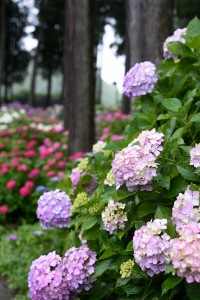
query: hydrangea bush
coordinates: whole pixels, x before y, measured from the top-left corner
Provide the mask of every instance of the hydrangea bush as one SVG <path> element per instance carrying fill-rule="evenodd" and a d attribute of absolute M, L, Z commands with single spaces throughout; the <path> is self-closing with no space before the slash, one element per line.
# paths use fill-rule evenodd
<path fill-rule="evenodd" d="M 158 71 L 151 62 L 138 62 L 126 75 L 124 83 L 124 92 L 133 98 L 137 97 L 137 109 L 139 104 L 139 111 L 133 112 L 131 121 L 126 128 L 124 139 L 95 146 L 90 154 L 80 164 L 73 164 L 71 175 L 66 175 L 57 187 L 69 196 L 72 204 L 70 223 L 67 227 L 67 235 L 64 241 L 64 252 L 70 254 L 68 259 L 71 277 L 67 279 L 66 274 L 62 274 L 67 286 L 71 279 L 74 285 L 78 277 L 80 280 L 73 290 L 78 299 L 140 300 L 199 299 L 200 268 L 199 263 L 200 248 L 199 243 L 200 230 L 199 213 L 200 171 L 199 167 L 200 119 L 200 21 L 196 18 L 189 23 L 187 29 L 176 31 L 179 37 L 168 39 L 164 46 L 169 55 L 165 57 Z M 63 284 L 56 287 L 62 292 Z M 47 285 L 50 290 L 53 280 Z M 87 251 L 81 251 L 82 247 L 87 247 Z M 60 260 L 66 261 L 66 256 Z M 184 33 L 184 40 L 180 37 Z"/>

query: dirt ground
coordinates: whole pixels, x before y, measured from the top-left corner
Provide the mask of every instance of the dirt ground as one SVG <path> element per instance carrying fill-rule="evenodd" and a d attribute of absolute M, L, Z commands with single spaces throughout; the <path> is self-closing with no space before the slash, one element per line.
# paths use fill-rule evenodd
<path fill-rule="evenodd" d="M 7 283 L 5 278 L 0 277 L 0 300 L 11 300 L 13 299 L 14 293 L 13 293 L 8 290 Z"/>

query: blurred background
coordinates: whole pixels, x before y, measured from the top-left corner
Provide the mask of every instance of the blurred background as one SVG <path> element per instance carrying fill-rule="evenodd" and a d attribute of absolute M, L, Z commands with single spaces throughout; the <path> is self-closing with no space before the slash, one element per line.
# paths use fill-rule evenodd
<path fill-rule="evenodd" d="M 56 103 L 62 104 L 65 96 L 65 82 L 64 77 L 68 78 L 70 74 L 66 72 L 65 62 L 70 59 L 67 53 L 67 48 L 71 46 L 67 40 L 67 33 L 69 29 L 70 7 L 65 0 L 0 0 L 0 103 L 8 103 L 14 101 L 18 101 L 22 103 L 28 103 L 33 106 L 39 106 L 46 107 Z M 171 35 L 176 28 L 183 28 L 194 17 L 200 15 L 200 5 L 199 0 L 96 0 L 89 0 L 91 10 L 87 17 L 90 18 L 90 34 L 92 39 L 93 57 L 93 71 L 95 75 L 95 103 L 105 106 L 119 106 L 122 102 L 122 87 L 124 74 L 134 63 L 140 60 L 150 60 L 158 64 L 162 56 L 162 44 L 167 36 Z M 124 106 L 122 110 L 126 113 L 130 112 L 124 99 Z M 80 5 L 82 1 L 71 1 L 73 6 Z M 76 22 L 81 26 L 81 20 L 77 18 Z M 76 18 L 76 13 L 72 18 Z"/>

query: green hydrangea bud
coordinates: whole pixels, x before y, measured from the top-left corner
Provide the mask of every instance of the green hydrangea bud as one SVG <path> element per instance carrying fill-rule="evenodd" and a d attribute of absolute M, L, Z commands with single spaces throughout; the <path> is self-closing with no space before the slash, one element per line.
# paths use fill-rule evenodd
<path fill-rule="evenodd" d="M 90 214 L 94 214 L 98 212 L 100 208 L 100 207 L 99 203 L 94 203 L 96 204 L 91 205 L 88 210 Z"/>
<path fill-rule="evenodd" d="M 81 206 L 83 206 L 87 204 L 89 200 L 88 195 L 87 197 L 87 193 L 83 192 L 81 193 L 79 193 L 76 198 L 73 204 L 71 211 L 73 212 L 78 208 Z"/>
<path fill-rule="evenodd" d="M 88 169 L 89 159 L 88 158 L 84 158 L 78 165 L 78 167 L 77 165 L 78 169 L 82 170 L 83 171 L 87 170 Z"/>
<path fill-rule="evenodd" d="M 108 173 L 105 180 L 104 179 L 104 184 L 107 185 L 111 186 L 115 184 L 115 182 L 114 173 L 112 169 L 108 172 Z"/>
<path fill-rule="evenodd" d="M 128 261 L 124 262 L 120 265 L 120 274 L 122 278 L 126 278 L 130 276 L 131 276 L 133 270 L 134 262 L 133 260 L 129 259 Z"/>

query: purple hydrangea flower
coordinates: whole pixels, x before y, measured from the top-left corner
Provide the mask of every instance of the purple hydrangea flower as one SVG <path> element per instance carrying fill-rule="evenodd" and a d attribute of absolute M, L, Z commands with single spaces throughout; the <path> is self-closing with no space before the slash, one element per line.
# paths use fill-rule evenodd
<path fill-rule="evenodd" d="M 196 144 L 195 147 L 190 150 L 190 165 L 193 165 L 195 168 L 200 167 L 200 144 Z"/>
<path fill-rule="evenodd" d="M 69 224 L 70 220 L 71 213 L 71 209 L 72 205 L 69 196 L 62 192 L 58 189 L 54 190 L 56 191 L 51 191 L 43 193 L 40 197 L 38 201 L 37 214 L 37 216 L 40 221 L 41 226 L 45 229 L 51 229 L 55 227 L 61 227 L 59 228 L 65 227 Z"/>
<path fill-rule="evenodd" d="M 200 220 L 199 201 L 199 192 L 197 191 L 192 191 L 188 188 L 183 195 L 181 192 L 174 203 L 172 210 L 172 220 L 173 222 L 176 226 L 176 231 L 178 232 L 181 230 L 182 226 L 187 224 L 192 221 L 197 222 Z"/>
<path fill-rule="evenodd" d="M 158 165 L 155 161 L 160 152 L 164 148 L 162 148 L 161 144 L 163 140 L 163 134 L 155 131 L 155 128 L 150 131 L 144 131 L 125 148 L 116 154 L 114 159 L 112 163 L 112 167 L 114 174 L 117 189 L 124 184 L 126 184 L 127 190 L 131 192 L 135 190 L 152 190 L 151 184 L 153 179 L 157 174 L 157 167 Z"/>
<path fill-rule="evenodd" d="M 71 172 L 70 176 L 72 183 L 73 190 L 74 189 L 76 189 L 76 187 L 82 175 L 82 170 L 79 169 L 79 168 L 76 168 L 72 169 L 72 174 Z"/>
<path fill-rule="evenodd" d="M 43 255 L 37 259 L 32 262 L 29 273 L 28 278 L 28 282 L 29 292 L 28 297 L 34 300 L 71 300 L 70 295 L 70 291 L 66 283 L 63 285 L 63 275 L 61 267 L 61 263 L 62 259 L 55 251 L 50 253 L 47 255 Z"/>
<path fill-rule="evenodd" d="M 18 240 L 18 235 L 16 234 L 12 234 L 8 236 L 7 235 L 7 240 L 11 241 L 12 240 Z"/>
<path fill-rule="evenodd" d="M 147 93 L 151 93 L 154 87 L 154 86 L 158 79 L 158 77 L 155 72 L 156 68 L 154 64 L 148 61 L 138 63 L 133 66 L 127 73 L 124 79 L 123 88 L 124 93 L 130 98 L 134 98 L 141 95 L 146 95 Z"/>
<path fill-rule="evenodd" d="M 195 222 L 191 222 L 187 225 L 183 226 L 180 232 L 180 237 L 172 240 L 172 245 L 170 253 L 173 266 L 177 271 L 177 275 L 181 277 L 185 277 L 188 283 L 195 282 L 200 283 L 200 261 L 199 257 L 200 251 L 200 224 Z"/>
<path fill-rule="evenodd" d="M 152 222 L 147 222 L 147 226 L 143 226 L 138 230 L 136 230 L 133 239 L 134 257 L 136 261 L 143 271 L 147 271 L 147 273 L 150 277 L 166 270 L 166 268 L 170 261 L 169 254 L 169 250 L 171 246 L 170 238 L 167 234 L 162 232 L 166 227 L 167 219 L 157 219 Z"/>
<path fill-rule="evenodd" d="M 95 273 L 94 272 L 96 260 L 96 253 L 95 253 L 89 249 L 87 245 L 82 245 L 81 247 L 77 248 L 73 247 L 66 251 L 65 256 L 62 263 L 62 269 L 64 278 L 64 282 L 69 286 L 70 290 L 75 291 L 79 293 L 84 290 L 88 290 L 92 287 L 90 283 L 94 282 L 96 279 L 91 276 Z"/>
<path fill-rule="evenodd" d="M 111 235 L 115 230 L 120 229 L 124 229 L 125 227 L 125 223 L 128 219 L 127 218 L 127 213 L 124 212 L 125 204 L 123 204 L 119 202 L 114 202 L 114 200 L 110 200 L 107 207 L 105 209 L 102 213 L 102 220 L 105 228 Z"/>
<path fill-rule="evenodd" d="M 186 28 L 182 28 L 184 29 L 177 29 L 172 36 L 169 36 L 165 41 L 163 45 L 163 54 L 164 58 L 169 59 L 169 58 L 173 58 L 174 60 L 178 58 L 178 56 L 171 53 L 169 51 L 167 47 L 169 42 L 176 42 L 178 41 L 182 43 L 185 43 L 185 39 L 181 36 L 185 34 L 186 34 Z"/>

